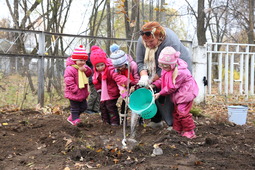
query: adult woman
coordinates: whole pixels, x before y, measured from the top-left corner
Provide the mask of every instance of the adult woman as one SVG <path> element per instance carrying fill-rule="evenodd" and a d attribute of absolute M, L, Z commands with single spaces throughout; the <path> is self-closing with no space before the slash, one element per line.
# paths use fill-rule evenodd
<path fill-rule="evenodd" d="M 140 33 L 141 36 L 138 40 L 136 52 L 136 61 L 138 65 L 138 70 L 140 75 L 140 79 L 138 83 L 141 86 L 148 86 L 152 82 L 156 80 L 160 77 L 161 73 L 161 69 L 158 65 L 158 58 L 160 53 L 162 49 L 167 46 L 171 46 L 177 51 L 181 52 L 180 58 L 187 62 L 189 71 L 191 71 L 191 58 L 189 52 L 185 46 L 181 42 L 178 37 L 173 31 L 168 28 L 163 27 L 157 22 L 148 22 L 142 26 Z M 158 111 L 155 117 L 153 117 L 148 125 L 154 128 L 163 126 L 161 113 Z M 159 100 L 163 100 L 160 97 Z"/>

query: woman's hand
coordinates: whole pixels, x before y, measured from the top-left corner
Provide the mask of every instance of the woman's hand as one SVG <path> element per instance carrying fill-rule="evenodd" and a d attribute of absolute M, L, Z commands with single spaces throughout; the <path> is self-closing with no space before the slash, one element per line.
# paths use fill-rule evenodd
<path fill-rule="evenodd" d="M 147 87 L 149 83 L 149 79 L 148 75 L 142 75 L 138 83 L 139 86 L 142 87 Z"/>
<path fill-rule="evenodd" d="M 156 93 L 155 95 L 154 93 L 154 98 L 157 99 L 159 98 L 160 94 L 161 93 Z"/>

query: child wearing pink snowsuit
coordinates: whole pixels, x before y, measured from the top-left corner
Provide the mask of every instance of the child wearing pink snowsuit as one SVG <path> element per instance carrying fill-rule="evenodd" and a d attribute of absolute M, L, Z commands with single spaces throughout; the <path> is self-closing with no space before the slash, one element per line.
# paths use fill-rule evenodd
<path fill-rule="evenodd" d="M 152 83 L 154 85 L 159 88 L 161 88 L 160 92 L 155 94 L 155 100 L 161 95 L 166 95 L 170 94 L 171 99 L 174 104 L 173 121 L 173 129 L 175 130 L 183 136 L 189 138 L 194 138 L 196 137 L 194 129 L 195 129 L 195 125 L 194 121 L 190 112 L 194 98 L 198 95 L 198 87 L 196 82 L 188 69 L 187 63 L 183 60 L 179 58 L 180 52 L 175 51 L 175 49 L 169 46 L 163 49 L 160 54 L 158 61 L 161 68 L 162 68 L 161 77 L 160 79 Z"/>
<path fill-rule="evenodd" d="M 111 60 L 107 58 L 106 54 L 100 47 L 96 46 L 92 46 L 91 49 L 90 59 L 92 64 L 93 64 L 94 73 L 92 78 L 93 82 L 94 85 L 97 91 L 101 94 L 100 105 L 101 116 L 104 123 L 107 123 L 113 126 L 118 126 L 120 123 L 119 115 L 117 106 L 116 104 L 120 94 L 117 84 L 117 80 L 114 79 L 114 74 L 116 74 L 113 66 L 112 65 Z"/>
<path fill-rule="evenodd" d="M 88 58 L 88 55 L 82 45 L 81 46 L 75 49 L 71 56 L 67 58 L 66 63 L 66 67 L 64 75 L 65 89 L 64 93 L 65 97 L 69 99 L 70 103 L 70 108 L 71 114 L 67 119 L 67 121 L 71 123 L 72 125 L 76 125 L 81 122 L 80 118 L 80 114 L 86 110 L 87 108 L 87 102 L 86 100 L 89 94 L 88 89 L 88 78 L 91 74 L 92 76 L 92 71 L 90 67 L 86 65 L 86 62 Z"/>

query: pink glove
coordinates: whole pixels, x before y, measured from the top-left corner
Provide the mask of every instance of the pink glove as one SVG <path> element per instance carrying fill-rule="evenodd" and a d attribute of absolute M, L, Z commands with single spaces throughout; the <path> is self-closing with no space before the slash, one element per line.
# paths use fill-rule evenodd
<path fill-rule="evenodd" d="M 126 98 L 128 95 L 128 94 L 127 90 L 121 90 L 120 93 L 122 98 Z"/>

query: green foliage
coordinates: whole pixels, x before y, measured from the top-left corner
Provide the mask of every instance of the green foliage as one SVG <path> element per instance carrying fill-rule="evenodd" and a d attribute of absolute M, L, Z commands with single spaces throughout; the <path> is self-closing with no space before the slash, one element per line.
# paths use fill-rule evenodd
<path fill-rule="evenodd" d="M 198 117 L 202 117 L 203 115 L 202 114 L 202 110 L 198 108 L 195 108 L 193 107 L 190 112 L 193 116 Z"/>

